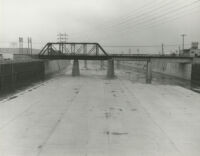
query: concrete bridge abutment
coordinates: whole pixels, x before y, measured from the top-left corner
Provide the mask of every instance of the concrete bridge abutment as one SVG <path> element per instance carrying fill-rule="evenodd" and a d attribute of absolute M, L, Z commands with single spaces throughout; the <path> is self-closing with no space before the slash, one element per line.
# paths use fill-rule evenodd
<path fill-rule="evenodd" d="M 107 68 L 107 78 L 111 79 L 115 77 L 114 68 L 114 59 L 110 59 L 109 61 L 108 59 Z"/>
<path fill-rule="evenodd" d="M 73 62 L 72 75 L 73 76 L 80 76 L 79 62 L 78 60 L 74 60 Z"/>
<path fill-rule="evenodd" d="M 151 60 L 149 60 L 147 61 L 146 70 L 146 82 L 147 84 L 151 84 L 152 78 L 152 64 Z"/>

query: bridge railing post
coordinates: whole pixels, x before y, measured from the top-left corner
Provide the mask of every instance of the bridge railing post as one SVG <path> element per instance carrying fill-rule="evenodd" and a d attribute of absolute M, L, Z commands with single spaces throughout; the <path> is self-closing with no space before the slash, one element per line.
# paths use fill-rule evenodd
<path fill-rule="evenodd" d="M 117 59 L 116 64 L 117 69 L 121 68 L 120 67 L 120 61 L 118 60 Z"/>

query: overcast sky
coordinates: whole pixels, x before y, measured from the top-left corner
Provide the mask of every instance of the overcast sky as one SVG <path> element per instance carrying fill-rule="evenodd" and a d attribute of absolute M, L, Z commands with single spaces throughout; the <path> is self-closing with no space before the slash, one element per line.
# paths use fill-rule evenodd
<path fill-rule="evenodd" d="M 188 44 L 192 41 L 200 41 L 200 1 L 190 0 L 0 0 L 0 41 L 18 41 L 18 37 L 21 36 L 25 38 L 31 36 L 34 42 L 40 42 L 57 41 L 57 33 L 62 32 L 60 33 L 66 32 L 69 36 L 69 41 L 85 41 L 100 42 L 101 44 L 112 45 L 148 45 L 165 43 L 166 44 L 181 44 L 181 39 L 180 34 L 184 33 L 187 34 L 186 41 Z"/>

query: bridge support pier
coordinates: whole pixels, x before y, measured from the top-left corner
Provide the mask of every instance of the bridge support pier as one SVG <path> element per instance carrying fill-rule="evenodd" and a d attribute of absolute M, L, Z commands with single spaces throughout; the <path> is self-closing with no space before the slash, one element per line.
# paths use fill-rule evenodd
<path fill-rule="evenodd" d="M 147 61 L 146 72 L 146 82 L 147 84 L 151 84 L 152 78 L 152 64 L 151 60 L 149 60 Z"/>
<path fill-rule="evenodd" d="M 104 68 L 104 62 L 105 61 L 101 60 L 100 65 L 100 69 L 103 70 Z"/>
<path fill-rule="evenodd" d="M 117 69 L 121 68 L 120 67 L 120 62 L 121 61 L 117 60 L 116 65 Z"/>
<path fill-rule="evenodd" d="M 87 69 L 88 69 L 87 64 L 87 60 L 84 60 L 84 68 Z"/>
<path fill-rule="evenodd" d="M 80 76 L 79 63 L 79 61 L 78 60 L 74 60 L 73 62 L 72 75 L 73 76 Z"/>
<path fill-rule="evenodd" d="M 108 60 L 107 74 L 107 78 L 110 78 L 111 79 L 115 77 L 114 70 L 114 61 L 115 60 L 112 59 Z"/>

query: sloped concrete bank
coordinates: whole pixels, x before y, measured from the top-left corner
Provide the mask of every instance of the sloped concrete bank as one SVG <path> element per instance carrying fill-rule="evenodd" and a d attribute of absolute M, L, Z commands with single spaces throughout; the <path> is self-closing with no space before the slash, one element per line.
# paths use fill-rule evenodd
<path fill-rule="evenodd" d="M 19 88 L 20 87 L 30 85 L 31 83 L 43 80 L 48 76 L 61 71 L 67 67 L 70 63 L 69 61 L 59 60 L 53 61 L 45 60 L 47 61 L 33 60 L 29 60 L 25 61 L 20 61 L 4 62 L 0 63 L 0 93 L 6 93 L 14 90 Z"/>
<path fill-rule="evenodd" d="M 67 67 L 69 66 L 70 62 L 71 61 L 66 60 L 68 61 L 64 60 L 50 60 L 52 61 L 47 60 L 45 61 L 44 62 L 44 67 L 45 71 L 44 72 L 45 76 L 51 75 L 57 73 L 55 72 L 59 72 L 63 70 Z"/>
<path fill-rule="evenodd" d="M 171 63 L 165 63 L 157 61 L 158 62 L 152 62 L 152 71 L 155 73 L 161 74 L 178 78 L 187 80 L 191 80 L 192 65 L 191 64 L 187 64 Z M 121 62 L 120 65 L 123 66 L 127 66 L 139 69 L 145 71 L 146 69 L 146 62 L 141 62 L 134 61 L 136 62 Z"/>

